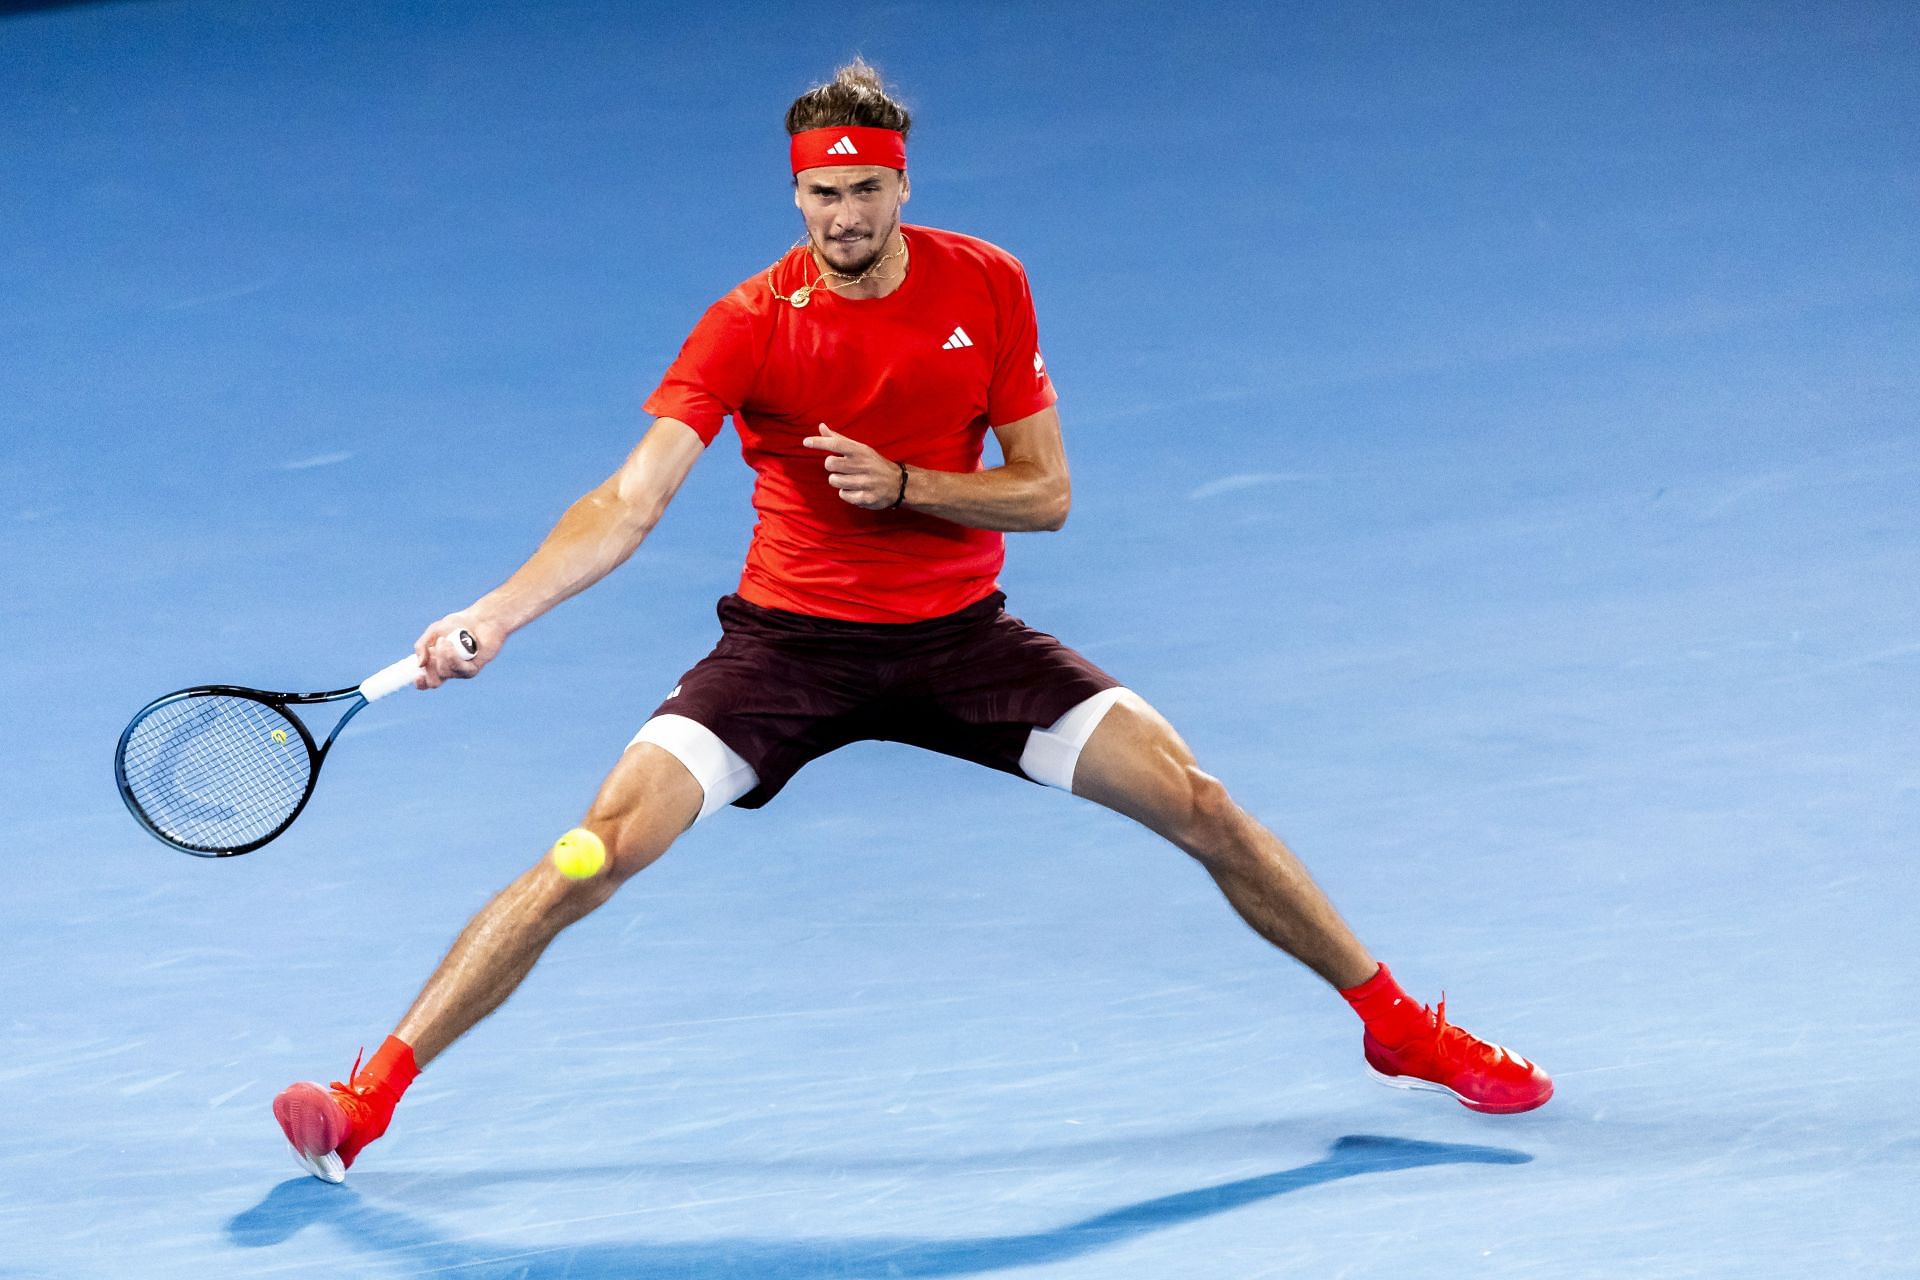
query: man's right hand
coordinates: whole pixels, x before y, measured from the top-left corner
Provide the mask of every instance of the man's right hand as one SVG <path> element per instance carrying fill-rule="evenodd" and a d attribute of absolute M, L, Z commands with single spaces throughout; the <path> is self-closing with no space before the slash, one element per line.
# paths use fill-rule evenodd
<path fill-rule="evenodd" d="M 505 641 L 506 630 L 472 609 L 448 615 L 430 625 L 415 642 L 414 652 L 421 665 L 422 673 L 414 687 L 422 689 L 435 688 L 450 679 L 468 679 L 474 676 L 491 661 Z M 478 644 L 477 652 L 469 657 L 457 637 L 461 630 L 468 632 Z"/>

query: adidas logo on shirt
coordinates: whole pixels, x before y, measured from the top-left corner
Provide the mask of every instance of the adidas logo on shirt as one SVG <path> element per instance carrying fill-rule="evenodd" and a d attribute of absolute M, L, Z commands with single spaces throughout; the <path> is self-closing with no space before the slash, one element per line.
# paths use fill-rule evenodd
<path fill-rule="evenodd" d="M 968 336 L 963 328 L 956 326 L 955 330 L 943 344 L 942 349 L 951 350 L 966 348 L 974 345 L 973 340 Z"/>
<path fill-rule="evenodd" d="M 857 155 L 858 151 L 849 136 L 844 136 L 827 149 L 827 154 L 834 155 Z"/>

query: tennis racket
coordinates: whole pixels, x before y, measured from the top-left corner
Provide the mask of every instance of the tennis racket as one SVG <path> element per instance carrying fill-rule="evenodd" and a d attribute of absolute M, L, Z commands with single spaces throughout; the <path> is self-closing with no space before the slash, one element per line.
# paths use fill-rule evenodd
<path fill-rule="evenodd" d="M 122 798 L 135 819 L 156 838 L 181 852 L 204 857 L 227 857 L 255 851 L 285 831 L 307 805 L 327 753 L 346 724 L 365 706 L 414 683 L 421 671 L 419 660 L 411 656 L 385 667 L 354 687 L 319 693 L 281 693 L 227 685 L 196 686 L 162 696 L 138 711 L 121 735 L 115 755 L 115 776 Z M 306 724 L 288 708 L 345 702 L 345 710 L 322 742 L 317 744 Z M 463 629 L 456 640 L 467 656 L 477 654 L 477 641 Z"/>

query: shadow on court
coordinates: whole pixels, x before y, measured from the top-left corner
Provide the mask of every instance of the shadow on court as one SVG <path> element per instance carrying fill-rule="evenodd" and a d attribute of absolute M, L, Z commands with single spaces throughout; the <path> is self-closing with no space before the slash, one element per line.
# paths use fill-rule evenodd
<path fill-rule="evenodd" d="M 0 19 L 62 9 L 97 7 L 112 4 L 137 2 L 136 0 L 0 0 Z"/>
<path fill-rule="evenodd" d="M 912 1277 L 953 1276 L 1067 1260 L 1164 1229 L 1220 1214 L 1277 1196 L 1355 1176 L 1450 1164 L 1522 1165 L 1534 1157 L 1509 1148 L 1432 1142 L 1353 1134 L 1336 1140 L 1325 1156 L 1306 1165 L 1144 1201 L 1038 1233 L 933 1240 L 879 1237 L 842 1240 L 774 1240 L 739 1238 L 654 1244 L 635 1242 L 520 1248 L 508 1241 L 450 1240 L 407 1214 L 369 1204 L 352 1188 L 329 1187 L 307 1177 L 280 1183 L 260 1202 L 227 1223 L 228 1238 L 241 1247 L 258 1248 L 281 1244 L 312 1224 L 328 1224 L 350 1243 L 371 1252 L 399 1256 L 419 1270 L 460 1268 L 462 1275 L 589 1278 L 654 1274 L 746 1276 L 772 1280 L 875 1274 Z"/>

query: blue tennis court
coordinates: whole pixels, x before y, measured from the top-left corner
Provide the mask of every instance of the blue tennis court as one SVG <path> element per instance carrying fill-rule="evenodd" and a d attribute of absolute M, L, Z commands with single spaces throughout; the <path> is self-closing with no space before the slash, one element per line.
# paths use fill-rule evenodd
<path fill-rule="evenodd" d="M 259 4 L 163 1 L 6 8 L 0 23 L 0 796 L 0 1081 L 0 1276 L 935 1277 L 1913 1276 L 1920 971 L 1920 16 L 1911 5 L 848 4 Z M 149 697 L 196 682 L 332 689 L 402 656 L 422 626 L 503 579 L 645 428 L 639 405 L 704 307 L 796 238 L 780 112 L 855 51 L 877 63 L 915 109 L 912 220 L 990 238 L 1027 265 L 1075 475 L 1067 529 L 1008 538 L 1008 607 L 1106 666 L 1165 712 L 1240 801 L 1285 836 L 1408 989 L 1552 1070 L 1558 1096 L 1537 1113 L 1497 1118 L 1374 1085 L 1340 999 L 1241 925 L 1197 866 L 1138 827 L 1061 793 L 898 745 L 859 744 L 808 767 L 768 810 L 719 813 L 555 946 L 514 999 L 425 1073 L 343 1188 L 301 1174 L 267 1108 L 289 1080 L 339 1078 L 382 1038 L 469 915 L 582 813 L 603 773 L 679 673 L 712 645 L 751 530 L 748 471 L 723 435 L 633 563 L 522 635 L 480 681 L 387 700 L 349 727 L 300 823 L 259 853 L 211 862 L 176 855 L 135 827 L 112 785 L 113 742 Z"/>

